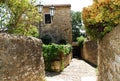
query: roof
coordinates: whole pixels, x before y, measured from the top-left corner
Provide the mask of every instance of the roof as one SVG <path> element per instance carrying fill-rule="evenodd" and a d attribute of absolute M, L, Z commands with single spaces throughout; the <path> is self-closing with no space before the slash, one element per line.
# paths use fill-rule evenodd
<path fill-rule="evenodd" d="M 48 7 L 52 6 L 59 7 L 71 7 L 71 4 L 53 4 L 49 5 L 44 5 L 44 7 Z"/>

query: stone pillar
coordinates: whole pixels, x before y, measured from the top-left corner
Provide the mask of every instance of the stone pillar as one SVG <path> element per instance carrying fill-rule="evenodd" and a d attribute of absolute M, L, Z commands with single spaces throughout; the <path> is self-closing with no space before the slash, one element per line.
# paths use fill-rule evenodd
<path fill-rule="evenodd" d="M 0 81 L 44 81 L 45 75 L 44 66 L 44 62 L 42 54 L 42 44 L 41 40 L 31 37 L 18 36 L 6 34 L 0 34 Z"/>
<path fill-rule="evenodd" d="M 99 66 L 98 68 L 99 70 L 98 81 L 120 81 L 120 25 L 119 25 L 112 30 L 114 31 L 112 31 L 106 35 L 103 39 L 99 41 L 98 54 L 99 59 L 98 66 Z"/>

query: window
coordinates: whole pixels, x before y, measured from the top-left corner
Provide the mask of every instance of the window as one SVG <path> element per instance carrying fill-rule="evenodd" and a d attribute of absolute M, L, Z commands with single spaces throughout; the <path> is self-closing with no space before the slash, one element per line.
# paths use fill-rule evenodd
<path fill-rule="evenodd" d="M 51 22 L 51 18 L 50 14 L 45 14 L 45 24 L 50 24 Z"/>

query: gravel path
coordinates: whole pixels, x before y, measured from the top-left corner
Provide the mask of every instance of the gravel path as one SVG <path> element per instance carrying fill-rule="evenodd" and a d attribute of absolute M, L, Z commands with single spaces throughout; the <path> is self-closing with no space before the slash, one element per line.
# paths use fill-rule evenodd
<path fill-rule="evenodd" d="M 63 72 L 59 73 L 50 72 L 52 73 L 48 72 L 46 72 L 46 80 L 49 81 L 96 81 L 97 80 L 96 77 L 97 79 L 96 73 L 96 69 L 90 65 L 85 62 L 85 61 L 77 59 L 72 59 L 71 63 L 70 64 L 67 68 L 65 68 Z"/>

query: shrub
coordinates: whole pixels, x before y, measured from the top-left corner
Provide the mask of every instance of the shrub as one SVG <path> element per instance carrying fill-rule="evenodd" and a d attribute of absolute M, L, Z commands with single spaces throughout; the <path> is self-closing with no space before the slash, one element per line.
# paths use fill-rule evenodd
<path fill-rule="evenodd" d="M 64 39 L 60 39 L 62 40 L 59 40 L 58 44 L 67 44 L 67 41 Z"/>
<path fill-rule="evenodd" d="M 83 9 L 82 14 L 83 23 L 85 24 L 86 31 L 89 36 L 93 39 L 94 39 L 98 40 L 103 38 L 105 34 L 111 31 L 116 25 L 120 24 L 120 0 L 94 0 L 94 1 L 93 5 L 92 5 L 88 7 Z"/>
<path fill-rule="evenodd" d="M 50 35 L 43 35 L 45 36 L 41 37 L 43 43 L 46 44 L 50 44 L 52 41 L 52 37 L 51 39 Z"/>
<path fill-rule="evenodd" d="M 84 47 L 83 46 L 83 43 L 85 39 L 83 36 L 79 36 L 81 37 L 77 37 L 77 41 L 79 44 L 80 48 Z"/>
<path fill-rule="evenodd" d="M 43 48 L 43 55 L 45 62 L 46 69 L 45 67 L 45 69 L 49 71 L 51 68 L 51 62 L 56 59 L 60 58 L 61 51 L 63 54 L 69 54 L 72 50 L 72 49 L 71 45 L 67 44 L 68 45 L 63 45 L 53 44 L 45 45 L 44 43 Z"/>

